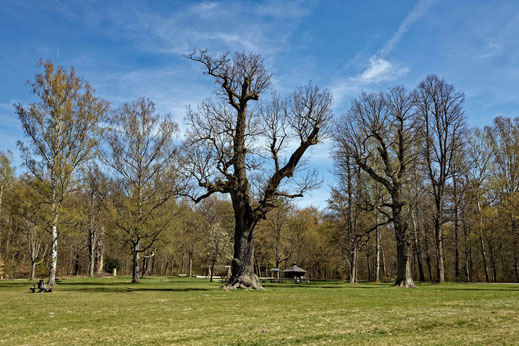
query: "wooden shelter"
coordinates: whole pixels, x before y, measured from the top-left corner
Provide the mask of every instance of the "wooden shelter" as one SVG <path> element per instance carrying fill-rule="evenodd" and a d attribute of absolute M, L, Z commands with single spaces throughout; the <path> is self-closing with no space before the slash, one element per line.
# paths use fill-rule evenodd
<path fill-rule="evenodd" d="M 299 267 L 294 263 L 293 266 L 288 268 L 284 270 L 283 271 L 285 278 L 302 279 L 307 271 Z"/>

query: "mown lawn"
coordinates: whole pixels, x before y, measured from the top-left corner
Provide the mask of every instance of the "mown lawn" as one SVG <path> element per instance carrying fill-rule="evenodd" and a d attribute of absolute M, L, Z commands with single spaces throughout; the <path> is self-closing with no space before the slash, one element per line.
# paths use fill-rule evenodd
<path fill-rule="evenodd" d="M 115 344 L 205 344 L 407 344 L 411 345 L 432 344 L 519 344 L 519 285 L 508 284 L 423 284 L 415 289 L 396 288 L 388 284 L 347 284 L 343 282 L 310 283 L 301 285 L 279 284 L 265 284 L 266 291 L 221 291 L 218 284 L 199 279 L 147 278 L 139 285 L 130 285 L 127 276 L 114 279 L 66 279 L 49 294 L 29 293 L 29 281 L 0 281 L 0 344 L 53 344 L 57 345 L 78 344 L 86 345 Z"/>

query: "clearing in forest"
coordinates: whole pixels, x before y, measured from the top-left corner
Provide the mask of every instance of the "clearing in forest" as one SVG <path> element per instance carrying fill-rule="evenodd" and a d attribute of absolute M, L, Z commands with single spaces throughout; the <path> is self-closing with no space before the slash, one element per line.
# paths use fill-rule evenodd
<path fill-rule="evenodd" d="M 388 284 L 329 282 L 312 282 L 304 284 L 265 284 L 266 291 L 219 290 L 220 283 L 200 279 L 151 277 L 143 279 L 141 284 L 131 285 L 128 276 L 108 279 L 66 279 L 49 294 L 28 293 L 31 283 L 26 280 L 0 280 L 0 344 L 32 344 L 43 340 L 47 344 L 194 344 L 436 344 L 511 344 L 519 341 L 519 284 L 419 284 L 417 289 L 396 288 Z"/>

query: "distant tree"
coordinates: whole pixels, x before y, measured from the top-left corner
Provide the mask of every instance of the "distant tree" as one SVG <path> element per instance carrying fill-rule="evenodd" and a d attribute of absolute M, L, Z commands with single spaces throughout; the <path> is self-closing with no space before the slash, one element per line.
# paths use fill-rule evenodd
<path fill-rule="evenodd" d="M 358 225 L 359 218 L 362 211 L 358 207 L 360 202 L 356 199 L 357 195 L 354 192 L 355 177 L 360 177 L 356 174 L 356 167 L 352 163 L 352 158 L 348 156 L 341 156 L 336 157 L 336 166 L 335 171 L 339 178 L 338 186 L 332 189 L 330 198 L 328 201 L 328 207 L 335 218 L 335 223 L 337 227 L 336 237 L 339 245 L 348 265 L 348 278 L 350 283 L 357 283 L 358 254 L 363 234 Z"/>
<path fill-rule="evenodd" d="M 230 194 L 235 216 L 234 257 L 232 263 L 232 275 L 224 288 L 240 288 L 263 289 L 253 269 L 254 231 L 259 220 L 275 207 L 280 196 L 289 198 L 302 197 L 304 191 L 316 184 L 312 175 L 297 182 L 297 192 L 288 192 L 281 189 L 288 178 L 292 177 L 306 150 L 319 142 L 331 116 L 332 95 L 327 91 L 322 91 L 310 84 L 296 90 L 284 103 L 275 97 L 270 105 L 256 111 L 249 109 L 250 101 L 258 101 L 261 94 L 270 86 L 271 74 L 265 70 L 262 59 L 259 55 L 236 53 L 232 58 L 227 54 L 217 57 L 210 56 L 205 50 L 191 53 L 190 58 L 203 65 L 205 74 L 212 76 L 219 87 L 220 102 L 204 101 L 196 111 L 190 110 L 187 116 L 188 125 L 186 149 L 186 175 L 205 192 L 194 192 L 190 195 L 196 203 L 217 192 Z M 285 151 L 291 143 L 297 148 L 286 157 Z M 270 166 L 260 161 L 266 156 L 272 159 Z M 259 183 L 254 191 L 251 187 L 253 182 Z"/>
<path fill-rule="evenodd" d="M 188 276 L 193 277 L 193 264 L 195 257 L 195 253 L 198 249 L 204 235 L 205 222 L 203 215 L 195 210 L 187 203 L 183 203 L 180 208 L 179 217 L 181 219 L 177 226 L 181 228 L 181 238 L 175 241 L 182 243 L 183 251 L 187 254 L 188 260 Z"/>
<path fill-rule="evenodd" d="M 338 177 L 338 185 L 332 189 L 331 196 L 328 202 L 328 207 L 334 219 L 337 228 L 336 237 L 342 252 L 344 252 L 349 271 L 348 275 L 350 283 L 357 283 L 357 278 L 359 259 L 359 253 L 363 244 L 368 245 L 371 232 L 375 231 L 375 280 L 380 281 L 380 254 L 381 250 L 380 239 L 381 227 L 389 222 L 379 210 L 383 210 L 383 196 L 381 192 L 382 187 L 361 170 L 352 157 L 345 156 L 343 152 L 337 152 L 335 159 L 335 172 Z M 369 246 L 366 246 L 366 253 L 369 257 Z"/>
<path fill-rule="evenodd" d="M 13 180 L 14 176 L 14 170 L 11 164 L 12 158 L 12 153 L 9 151 L 6 152 L 0 152 L 0 260 L 4 259 L 3 258 L 2 245 L 3 233 L 6 221 L 4 216 L 3 207 L 4 197 L 8 188 L 11 184 Z"/>
<path fill-rule="evenodd" d="M 88 275 L 91 279 L 96 272 L 96 262 L 99 262 L 100 258 L 100 245 L 102 241 L 103 227 L 101 220 L 102 216 L 106 217 L 106 213 L 102 214 L 105 210 L 102 202 L 108 188 L 107 183 L 107 178 L 99 169 L 98 165 L 92 165 L 84 172 L 83 183 L 83 187 L 87 196 L 87 202 L 88 244 L 88 256 L 89 260 L 88 269 Z"/>
<path fill-rule="evenodd" d="M 232 231 L 232 223 L 229 222 L 229 212 L 232 212 L 229 202 L 223 201 L 216 198 L 208 198 L 202 201 L 197 210 L 203 217 L 205 220 L 203 227 L 205 232 L 205 246 L 209 259 L 209 271 L 210 281 L 212 282 L 216 264 L 222 258 L 226 258 L 232 254 L 232 237 L 229 233 L 229 227 Z"/>
<path fill-rule="evenodd" d="M 173 211 L 165 207 L 165 203 L 177 194 L 178 181 L 177 166 L 176 161 L 178 150 L 173 141 L 177 128 L 177 124 L 170 120 L 170 115 L 164 116 L 155 113 L 154 102 L 143 98 L 130 103 L 123 104 L 120 108 L 112 113 L 109 119 L 109 125 L 105 132 L 106 146 L 101 150 L 103 161 L 107 164 L 115 178 L 114 190 L 111 196 L 112 214 L 116 227 L 120 232 L 121 238 L 130 248 L 132 256 L 132 284 L 140 281 L 139 259 L 141 254 L 151 249 L 158 239 L 162 231 L 167 228 L 171 220 Z"/>
<path fill-rule="evenodd" d="M 46 252 L 48 247 L 48 235 L 46 231 L 46 215 L 49 211 L 48 207 L 42 200 L 41 195 L 36 192 L 25 180 L 20 178 L 12 181 L 12 187 L 6 197 L 6 207 L 4 210 L 4 214 L 9 216 L 13 230 L 17 230 L 13 234 L 23 240 L 23 257 L 28 257 L 30 262 L 30 271 L 29 278 L 33 281 L 35 274 L 36 266 L 44 261 Z"/>
<path fill-rule="evenodd" d="M 75 71 L 72 67 L 69 72 L 62 66 L 55 67 L 51 61 L 40 61 L 43 72 L 35 76 L 35 82 L 27 82 L 33 93 L 41 100 L 24 107 L 20 103 L 15 105 L 15 109 L 21 123 L 25 135 L 29 138 L 27 146 L 19 140 L 18 145 L 22 152 L 26 167 L 39 181 L 50 181 L 50 187 L 39 191 L 50 205 L 52 210 L 50 223 L 51 235 L 49 283 L 55 285 L 58 253 L 58 225 L 62 203 L 72 187 L 74 175 L 79 165 L 90 157 L 92 150 L 97 144 L 97 136 L 100 132 L 98 124 L 108 110 L 108 103 L 94 95 L 94 90 L 88 83 L 77 76 Z M 42 187 L 47 185 L 38 184 Z"/>
<path fill-rule="evenodd" d="M 407 169 L 417 158 L 414 148 L 417 135 L 417 119 L 414 113 L 411 95 L 403 87 L 397 87 L 384 94 L 370 94 L 364 93 L 358 98 L 354 100 L 351 108 L 347 115 L 341 118 L 337 125 L 337 131 L 334 137 L 337 143 L 336 154 L 338 158 L 352 157 L 357 165 L 368 174 L 372 179 L 381 184 L 390 196 L 390 202 L 386 205 L 392 211 L 386 215 L 393 225 L 395 235 L 397 251 L 397 272 L 396 285 L 408 287 L 414 287 L 411 271 L 409 248 L 410 244 L 407 221 L 403 214 L 403 207 L 407 202 L 404 198 L 404 190 L 408 177 Z"/>
<path fill-rule="evenodd" d="M 275 268 L 280 268 L 281 264 L 290 260 L 293 252 L 292 247 L 287 244 L 287 229 L 288 223 L 292 209 L 292 206 L 287 202 L 281 202 L 281 205 L 270 213 L 265 220 L 266 225 L 274 239 L 274 264 Z"/>
<path fill-rule="evenodd" d="M 503 117 L 497 117 L 494 121 L 493 125 L 485 128 L 487 134 L 494 152 L 494 175 L 500 191 L 499 198 L 502 202 L 500 208 L 502 213 L 507 216 L 505 224 L 509 231 L 513 245 L 513 269 L 516 281 L 519 282 L 519 180 L 519 118 L 512 119 Z"/>
<path fill-rule="evenodd" d="M 455 173 L 455 158 L 462 149 L 465 132 L 464 114 L 463 109 L 464 97 L 463 93 L 457 92 L 454 86 L 447 83 L 433 74 L 425 78 L 419 85 L 414 94 L 416 107 L 422 123 L 421 129 L 424 140 L 423 153 L 427 175 L 430 183 L 434 204 L 433 220 L 436 249 L 437 270 L 436 281 L 442 284 L 445 280 L 445 262 L 442 225 L 447 221 L 445 209 L 445 197 L 447 184 L 452 178 Z"/>

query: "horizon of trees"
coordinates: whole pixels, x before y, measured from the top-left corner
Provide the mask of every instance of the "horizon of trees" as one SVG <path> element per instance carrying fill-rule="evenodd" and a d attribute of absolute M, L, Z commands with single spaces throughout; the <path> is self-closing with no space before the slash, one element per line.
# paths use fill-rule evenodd
<path fill-rule="evenodd" d="M 171 115 L 155 114 L 153 101 L 142 98 L 112 110 L 75 71 L 41 60 L 43 72 L 28 84 L 39 100 L 27 106 L 14 105 L 28 139 L 20 144 L 25 171 L 17 176 L 11 152 L 0 152 L 0 275 L 11 277 L 47 277 L 54 284 L 56 276 L 85 275 L 92 277 L 114 271 L 131 275 L 134 284 L 147 275 L 227 276 L 226 288 L 262 289 L 259 277 L 273 276 L 269 269 L 290 267 L 294 262 L 308 271 L 307 276 L 316 279 L 344 279 L 350 282 L 394 280 L 398 286 L 414 287 L 414 281 L 519 282 L 519 118 L 498 117 L 485 128 L 470 128 L 465 122 L 463 93 L 435 75 L 426 76 L 412 91 L 400 86 L 378 93 L 360 93 L 346 114 L 332 118 L 332 94 L 311 84 L 298 88 L 284 100 L 277 93 L 268 94 L 271 73 L 265 70 L 261 56 L 241 53 L 211 57 L 204 49 L 189 56 L 217 83 L 217 95 L 188 110 L 185 120 L 188 130 L 182 143 L 175 137 L 178 128 Z M 334 173 L 338 177 L 325 210 L 298 208 L 290 201 L 320 184 L 316 173 L 307 169 L 303 157 L 306 150 L 328 136 L 333 142 Z"/>

